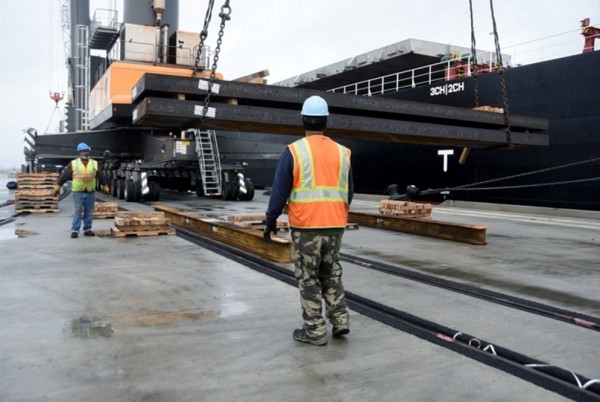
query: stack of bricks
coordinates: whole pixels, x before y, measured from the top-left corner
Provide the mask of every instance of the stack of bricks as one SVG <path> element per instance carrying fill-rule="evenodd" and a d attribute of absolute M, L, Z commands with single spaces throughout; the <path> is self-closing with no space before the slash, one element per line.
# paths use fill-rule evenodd
<path fill-rule="evenodd" d="M 17 176 L 17 189 L 15 193 L 15 212 L 29 212 L 33 213 L 48 212 L 59 212 L 58 200 L 58 196 L 54 195 L 53 190 L 55 183 L 59 177 L 58 173 L 19 173 Z"/>
<path fill-rule="evenodd" d="M 415 218 L 431 218 L 432 204 L 418 203 L 405 201 L 381 200 L 380 203 L 379 210 L 380 214 L 384 215 L 399 216 Z"/>
<path fill-rule="evenodd" d="M 165 216 L 163 212 L 123 212 L 121 211 L 116 214 L 114 221 L 114 225 L 111 229 L 111 236 L 116 237 L 153 236 L 164 235 L 174 235 L 176 231 L 169 226 L 170 222 Z"/>
<path fill-rule="evenodd" d="M 115 217 L 118 211 L 118 203 L 114 202 L 95 202 L 93 214 L 93 219 L 111 218 Z"/>

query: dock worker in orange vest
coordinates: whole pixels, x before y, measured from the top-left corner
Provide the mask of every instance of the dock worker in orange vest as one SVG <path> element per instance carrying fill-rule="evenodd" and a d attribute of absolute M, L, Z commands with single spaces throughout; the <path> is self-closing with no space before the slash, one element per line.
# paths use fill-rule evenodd
<path fill-rule="evenodd" d="M 97 161 L 90 159 L 90 153 L 91 149 L 86 143 L 80 143 L 77 147 L 79 158 L 72 160 L 65 168 L 54 187 L 54 194 L 58 195 L 63 184 L 72 179 L 72 189 L 74 204 L 74 209 L 71 227 L 71 238 L 77 238 L 80 230 L 83 215 L 83 231 L 85 236 L 96 236 L 92 230 L 93 214 L 97 181 L 102 185 L 102 191 L 106 194 L 110 194 L 110 189 L 106 180 L 99 170 Z"/>
<path fill-rule="evenodd" d="M 264 239 L 271 242 L 271 234 L 277 234 L 276 222 L 287 202 L 292 241 L 292 256 L 295 268 L 295 276 L 299 287 L 303 321 L 303 327 L 293 331 L 293 340 L 320 346 L 327 344 L 326 317 L 333 326 L 332 333 L 335 337 L 349 334 L 349 317 L 342 278 L 342 267 L 339 262 L 339 255 L 343 234 L 347 224 L 349 207 L 353 196 L 353 184 L 350 160 L 351 151 L 324 135 L 329 113 L 326 101 L 318 96 L 312 96 L 304 101 L 301 113 L 306 136 L 291 144 L 285 149 L 277 163 L 274 180 L 266 215 L 266 227 L 264 231 Z M 325 301 L 325 318 L 321 312 Z"/>

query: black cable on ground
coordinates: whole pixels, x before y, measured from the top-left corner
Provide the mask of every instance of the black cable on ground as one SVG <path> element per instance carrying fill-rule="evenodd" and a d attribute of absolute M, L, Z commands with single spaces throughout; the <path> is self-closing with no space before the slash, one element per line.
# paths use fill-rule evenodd
<path fill-rule="evenodd" d="M 594 380 L 564 369 L 545 363 L 478 338 L 389 307 L 346 291 L 347 304 L 351 309 L 387 325 L 444 347 L 547 389 L 577 401 L 600 401 L 600 380 Z"/>
<path fill-rule="evenodd" d="M 421 273 L 394 265 L 392 265 L 342 253 L 340 253 L 340 259 L 343 261 L 381 272 L 414 280 L 422 283 L 478 298 L 494 303 L 504 305 L 557 320 L 597 331 L 600 331 L 600 318 L 571 311 L 497 292 L 462 283 L 439 278 L 435 276 Z"/>

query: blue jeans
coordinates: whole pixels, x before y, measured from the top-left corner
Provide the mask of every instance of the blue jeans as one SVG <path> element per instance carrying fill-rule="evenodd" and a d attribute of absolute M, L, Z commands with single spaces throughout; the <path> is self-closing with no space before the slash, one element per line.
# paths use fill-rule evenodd
<path fill-rule="evenodd" d="M 74 208 L 71 230 L 73 232 L 78 232 L 81 226 L 82 216 L 82 209 L 83 211 L 83 232 L 91 230 L 92 226 L 93 214 L 95 199 L 95 192 L 73 192 Z"/>

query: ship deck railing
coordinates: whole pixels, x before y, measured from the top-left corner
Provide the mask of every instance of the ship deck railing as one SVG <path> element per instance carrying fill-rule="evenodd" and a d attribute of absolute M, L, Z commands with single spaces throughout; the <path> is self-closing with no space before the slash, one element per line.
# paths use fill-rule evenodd
<path fill-rule="evenodd" d="M 416 87 L 422 85 L 430 85 L 440 81 L 446 81 L 450 79 L 448 72 L 458 64 L 462 63 L 464 67 L 459 74 L 450 75 L 454 78 L 470 77 L 473 73 L 469 67 L 473 61 L 471 55 L 458 55 L 458 56 L 436 63 L 386 75 L 338 87 L 328 90 L 330 92 L 368 96 L 382 95 L 388 93 Z M 581 35 L 581 29 L 567 32 L 517 44 L 503 49 L 502 53 L 511 55 L 511 64 L 503 63 L 504 67 L 512 68 L 582 53 L 584 41 Z M 495 52 L 479 52 L 476 57 L 480 64 L 477 73 L 486 73 L 495 70 L 499 64 Z M 484 60 L 485 65 L 480 63 Z"/>

